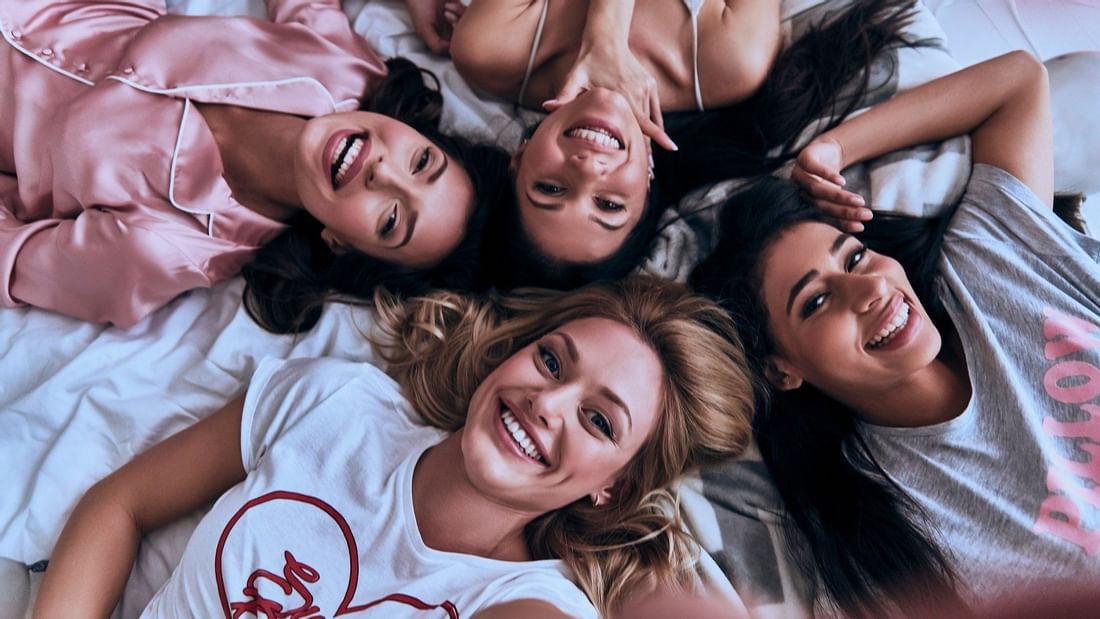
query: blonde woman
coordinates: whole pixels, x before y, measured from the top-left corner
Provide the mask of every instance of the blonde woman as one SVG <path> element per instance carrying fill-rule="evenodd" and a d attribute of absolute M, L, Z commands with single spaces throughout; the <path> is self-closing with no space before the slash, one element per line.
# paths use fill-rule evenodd
<path fill-rule="evenodd" d="M 143 616 L 335 615 L 382 606 L 386 617 L 414 616 L 425 608 L 454 617 L 592 617 L 613 612 L 631 592 L 684 584 L 691 562 L 691 549 L 670 512 L 662 488 L 687 470 L 740 452 L 748 437 L 753 404 L 751 380 L 730 321 L 718 307 L 670 283 L 636 279 L 566 294 L 529 292 L 490 303 L 442 293 L 401 306 L 380 301 L 380 315 L 395 337 L 386 355 L 396 382 L 369 365 L 327 360 L 263 361 L 248 391 L 218 412 L 148 451 L 91 489 L 75 510 L 58 544 L 38 598 L 37 616 L 54 616 L 74 607 L 91 616 L 109 615 L 120 593 L 141 535 L 221 496 L 198 526 L 174 574 Z"/>

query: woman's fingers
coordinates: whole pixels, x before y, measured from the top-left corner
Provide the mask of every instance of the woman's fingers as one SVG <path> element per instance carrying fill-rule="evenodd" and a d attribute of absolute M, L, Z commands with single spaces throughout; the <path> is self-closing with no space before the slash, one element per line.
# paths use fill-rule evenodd
<path fill-rule="evenodd" d="M 861 207 L 865 205 L 865 200 L 858 194 L 842 189 L 842 184 L 810 172 L 797 164 L 792 171 L 791 179 L 798 184 L 815 200 L 826 200 L 835 203 Z"/>
<path fill-rule="evenodd" d="M 658 92 L 654 83 L 648 97 L 648 117 L 639 116 L 638 120 L 644 135 L 648 136 L 657 144 L 666 150 L 677 151 L 678 147 L 664 129 L 663 116 L 661 110 Z"/>
<path fill-rule="evenodd" d="M 871 220 L 874 216 L 870 209 L 863 207 L 855 207 L 822 200 L 815 200 L 815 204 L 826 214 L 839 221 L 854 223 L 860 223 Z"/>

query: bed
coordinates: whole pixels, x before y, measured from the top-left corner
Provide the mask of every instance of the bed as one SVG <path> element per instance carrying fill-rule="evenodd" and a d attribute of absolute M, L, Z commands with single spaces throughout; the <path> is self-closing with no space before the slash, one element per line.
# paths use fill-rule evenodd
<path fill-rule="evenodd" d="M 331 304 L 314 330 L 300 337 L 270 335 L 254 324 L 241 307 L 242 282 L 237 278 L 213 288 L 189 292 L 130 329 L 104 328 L 32 308 L 0 309 L 0 468 L 5 473 L 0 495 L 0 619 L 26 616 L 42 567 L 74 503 L 89 486 L 141 450 L 211 412 L 244 387 L 258 361 L 266 356 L 295 357 L 327 355 L 370 362 L 375 358 L 366 338 L 375 329 L 368 308 Z M 932 0 L 922 13 L 922 27 L 941 37 L 940 25 L 964 43 L 955 52 L 967 64 L 1015 47 L 1030 49 L 1045 59 L 1069 50 L 1100 49 L 1100 0 L 1037 2 Z M 445 127 L 512 148 L 530 117 L 516 117 L 511 106 L 471 91 L 446 60 L 431 56 L 417 39 L 401 0 L 346 0 L 345 9 L 355 26 L 384 56 L 403 55 L 437 72 L 446 92 Z M 200 514 L 195 514 L 146 538 L 116 617 L 134 617 L 169 574 Z M 944 178 L 942 202 L 962 183 L 958 166 L 967 153 L 941 145 L 935 155 L 947 167 L 941 171 L 899 172 L 905 161 L 895 160 L 867 174 L 871 189 L 894 194 L 893 202 L 904 204 L 905 191 L 927 190 L 927 175 Z M 703 497 L 705 478 L 685 482 L 685 506 L 689 521 L 708 551 L 730 543 Z M 905 71 L 895 86 L 901 89 L 952 70 L 958 64 L 941 50 L 935 54 L 920 52 L 902 65 Z M 170 10 L 183 13 L 264 15 L 262 0 L 172 0 Z M 798 596 L 786 596 L 756 608 L 759 616 L 799 616 L 807 611 Z M 799 27 L 797 19 L 824 5 L 821 0 L 784 0 L 788 36 Z M 729 594 L 735 595 L 721 571 L 733 575 L 745 567 L 708 562 L 708 575 Z M 1060 152 L 1068 151 L 1076 174 L 1095 153 L 1059 143 Z M 1062 30 L 1055 36 L 1018 27 L 1038 15 Z M 771 565 L 783 590 L 798 590 L 787 565 L 775 560 Z M 1075 189 L 1100 192 L 1088 174 L 1078 173 Z M 1093 230 L 1100 230 L 1100 199 L 1090 202 Z M 674 251 L 676 228 L 670 228 L 661 251 Z M 669 267 L 666 275 L 682 275 L 682 268 Z M 1100 120 L 1085 116 L 1099 134 Z M 1075 118 L 1085 114 L 1083 107 L 1072 107 Z M 972 37 L 973 29 L 987 36 Z"/>

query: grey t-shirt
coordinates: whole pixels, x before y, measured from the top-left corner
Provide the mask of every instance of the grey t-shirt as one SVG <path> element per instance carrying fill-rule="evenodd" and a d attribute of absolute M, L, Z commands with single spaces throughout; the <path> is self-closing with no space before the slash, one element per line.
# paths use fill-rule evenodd
<path fill-rule="evenodd" d="M 1078 234 L 1056 218 L 1023 183 L 1001 169 L 977 164 L 961 205 L 949 225 L 943 248 L 940 286 L 947 310 L 958 331 L 968 363 L 973 395 L 965 413 L 948 422 L 922 428 L 889 428 L 864 424 L 865 437 L 880 465 L 928 512 L 963 581 L 977 599 L 990 599 L 1026 584 L 1073 577 L 1100 583 L 1100 254 L 1100 241 Z"/>
<path fill-rule="evenodd" d="M 1017 179 L 995 167 L 976 164 L 964 197 L 945 236 L 940 283 L 945 305 L 959 333 L 968 362 L 974 396 L 965 412 L 953 421 L 923 428 L 891 428 L 862 424 L 865 436 L 878 462 L 928 513 L 973 600 L 993 600 L 1001 593 L 1054 578 L 1079 577 L 1100 582 L 1100 240 L 1080 235 L 1064 224 Z M 703 489 L 722 534 L 708 549 L 748 602 L 777 608 L 776 616 L 808 615 L 813 602 L 805 597 L 809 590 L 782 547 L 781 504 L 758 454 L 750 454 L 737 461 L 702 471 Z"/>

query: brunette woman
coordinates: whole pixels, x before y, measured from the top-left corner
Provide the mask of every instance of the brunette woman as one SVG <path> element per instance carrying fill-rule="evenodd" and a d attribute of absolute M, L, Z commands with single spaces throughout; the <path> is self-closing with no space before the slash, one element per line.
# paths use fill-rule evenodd
<path fill-rule="evenodd" d="M 742 196 L 724 212 L 721 248 L 694 275 L 698 286 L 722 297 L 740 324 L 755 363 L 770 382 L 771 407 L 756 417 L 756 435 L 792 526 L 787 549 L 806 560 L 808 582 L 821 584 L 816 601 L 854 616 L 883 616 L 896 611 L 917 614 L 946 603 L 986 606 L 1030 584 L 1077 580 L 1094 583 L 1100 575 L 1100 514 L 1095 503 L 1096 406 L 1100 316 L 1100 242 L 1072 230 L 1052 215 L 1052 146 L 1047 79 L 1041 63 L 1018 51 L 921 86 L 827 132 L 800 154 L 794 178 L 834 217 L 850 216 L 840 172 L 845 166 L 909 144 L 971 131 L 975 166 L 966 195 L 954 213 L 940 221 L 907 223 L 876 217 L 859 239 L 835 227 L 791 186 L 773 180 Z M 910 245 L 899 261 L 869 247 L 885 224 L 903 232 Z M 707 476 L 711 496 L 721 496 L 736 474 Z"/>

